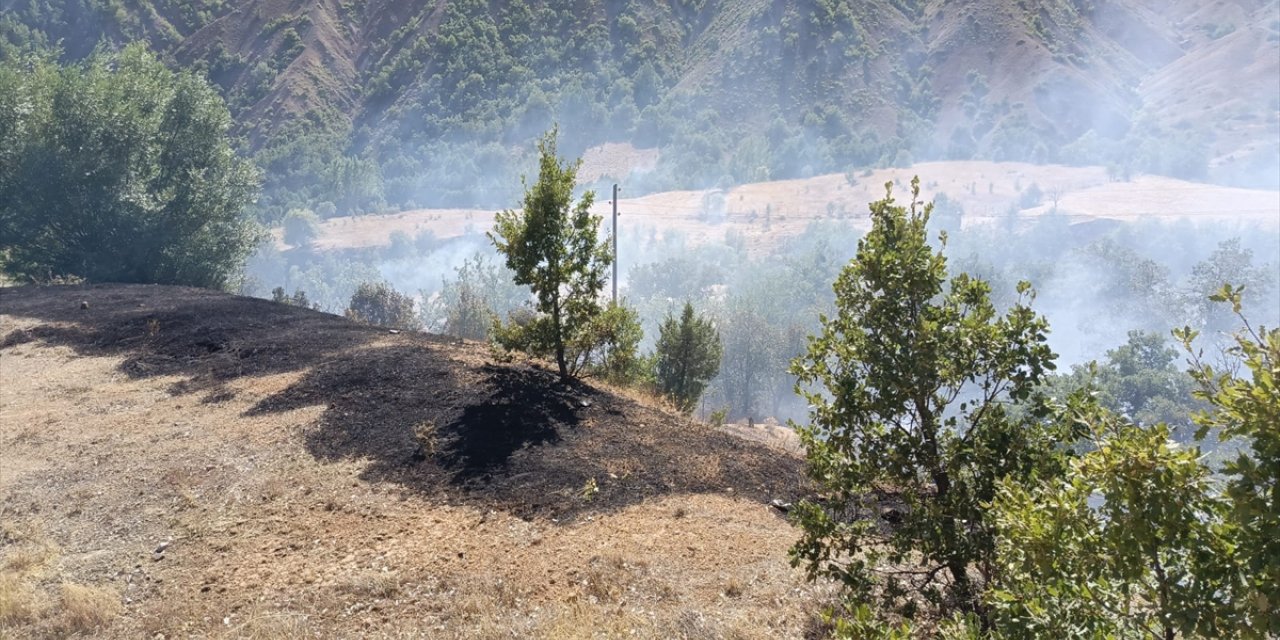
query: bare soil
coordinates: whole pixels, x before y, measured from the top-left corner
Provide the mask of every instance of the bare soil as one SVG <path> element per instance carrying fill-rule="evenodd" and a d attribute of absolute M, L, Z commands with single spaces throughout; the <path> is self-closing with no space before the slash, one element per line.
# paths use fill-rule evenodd
<path fill-rule="evenodd" d="M 392 333 L 314 311 L 177 286 L 102 286 L 0 289 L 0 637 L 343 637 L 752 638 L 801 637 L 815 629 L 813 615 L 830 596 L 829 586 L 810 586 L 786 561 L 795 533 L 768 501 L 792 501 L 807 490 L 797 454 L 709 428 L 649 404 L 585 384 L 563 384 L 540 362 L 496 362 L 485 346 L 424 334 Z"/>

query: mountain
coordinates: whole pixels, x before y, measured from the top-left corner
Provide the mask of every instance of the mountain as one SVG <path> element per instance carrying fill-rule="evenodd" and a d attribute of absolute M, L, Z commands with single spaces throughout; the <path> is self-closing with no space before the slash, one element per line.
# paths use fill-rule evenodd
<path fill-rule="evenodd" d="M 1 0 L 0 34 L 6 54 L 59 42 L 67 59 L 140 37 L 176 64 L 202 69 L 224 91 L 246 145 L 267 171 L 263 215 L 276 218 L 288 207 L 333 202 L 335 213 L 419 206 L 508 205 L 519 184 L 513 178 L 527 168 L 532 139 L 559 122 L 562 152 L 576 155 L 610 142 L 660 151 L 652 171 L 626 177 L 633 193 L 683 187 L 718 186 L 936 159 L 983 159 L 1111 165 L 1117 178 L 1141 172 L 1251 186 L 1275 187 L 1280 181 L 1280 6 L 1276 1 L 1029 0 L 873 0 L 865 3 L 833 0 L 578 0 L 571 2 L 472 0 L 207 0 L 189 3 L 170 0 Z"/>

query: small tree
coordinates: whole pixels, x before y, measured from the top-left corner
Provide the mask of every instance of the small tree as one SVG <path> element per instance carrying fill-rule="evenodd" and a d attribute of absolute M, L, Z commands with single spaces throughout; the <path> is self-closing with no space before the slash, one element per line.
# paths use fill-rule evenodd
<path fill-rule="evenodd" d="M 348 307 L 344 315 L 348 318 L 362 323 L 405 330 L 416 330 L 421 327 L 419 318 L 415 311 L 413 298 L 397 291 L 386 283 L 361 283 L 353 294 Z"/>
<path fill-rule="evenodd" d="M 877 595 L 885 608 L 894 608 L 911 617 L 924 604 L 943 614 L 948 610 L 981 611 L 981 592 L 991 576 L 996 543 L 984 504 L 993 499 L 998 482 L 1007 477 L 1023 478 L 1061 472 L 1058 443 L 1070 434 L 1055 434 L 1038 419 L 1046 410 L 1039 403 L 1029 411 L 1011 412 L 1009 402 L 1028 401 L 1054 362 L 1046 341 L 1047 322 L 1029 308 L 1030 286 L 1019 284 L 1019 298 L 1003 316 L 995 312 L 987 283 L 961 274 L 947 283 L 946 259 L 927 243 L 926 226 L 932 206 L 919 207 L 919 179 L 915 179 L 908 208 L 894 203 L 889 183 L 886 199 L 870 204 L 872 228 L 858 244 L 857 254 L 834 283 L 836 316 L 822 319 L 821 333 L 810 338 L 808 352 L 792 364 L 799 391 L 811 405 L 810 424 L 799 429 L 811 474 L 826 499 L 803 501 L 794 513 L 803 534 L 792 551 L 794 563 L 804 565 L 810 577 L 832 577 L 844 584 L 851 609 Z M 885 499 L 898 506 L 888 513 L 881 510 Z"/>
<path fill-rule="evenodd" d="M 272 290 L 272 301 L 277 303 L 311 309 L 312 305 L 308 299 L 306 292 L 301 289 L 296 289 L 292 296 L 288 295 L 283 287 L 277 287 Z"/>
<path fill-rule="evenodd" d="M 561 378 L 575 378 L 587 363 L 587 353 L 575 339 L 602 311 L 599 296 L 605 284 L 606 270 L 612 261 L 608 242 L 598 241 L 598 229 L 601 218 L 590 213 L 595 194 L 588 190 L 575 205 L 572 194 L 580 161 L 564 162 L 556 155 L 557 129 L 552 129 L 538 144 L 540 156 L 538 180 L 531 186 L 526 183 L 522 211 L 506 210 L 498 214 L 494 228 L 488 235 L 512 271 L 517 284 L 529 286 L 535 296 L 537 316 L 525 325 L 510 325 L 497 333 L 499 342 L 509 348 L 519 348 L 535 355 L 554 356 Z"/>
<path fill-rule="evenodd" d="M 691 411 L 701 396 L 707 384 L 719 372 L 722 347 L 718 333 L 711 320 L 695 315 L 691 302 L 686 302 L 679 320 L 669 314 L 661 326 L 656 348 L 656 371 L 658 384 L 662 392 L 684 412 Z"/>
<path fill-rule="evenodd" d="M 639 343 L 644 337 L 637 310 L 624 304 L 610 303 L 575 339 L 573 350 L 582 354 L 592 373 L 616 384 L 634 384 L 646 377 L 645 366 L 646 361 L 639 354 Z"/>

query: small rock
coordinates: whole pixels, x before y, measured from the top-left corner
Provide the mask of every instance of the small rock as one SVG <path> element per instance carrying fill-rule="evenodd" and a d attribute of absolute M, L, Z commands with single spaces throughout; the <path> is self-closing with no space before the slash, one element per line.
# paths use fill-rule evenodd
<path fill-rule="evenodd" d="M 167 540 L 162 542 L 155 548 L 153 553 L 159 554 L 164 552 L 168 548 L 172 545 L 172 540 Z"/>
<path fill-rule="evenodd" d="M 400 332 L 400 330 L 396 329 L 390 329 L 387 331 L 391 334 L 399 334 Z"/>
<path fill-rule="evenodd" d="M 772 507 L 783 513 L 788 513 L 792 508 L 792 504 L 783 501 L 779 499 L 774 499 L 769 503 Z"/>
<path fill-rule="evenodd" d="M 588 400 L 585 399 L 580 401 L 580 406 L 584 408 L 586 408 L 590 407 L 592 403 Z"/>
<path fill-rule="evenodd" d="M 89 303 L 86 301 L 81 301 L 80 304 L 80 309 L 85 310 L 89 309 Z"/>
<path fill-rule="evenodd" d="M 157 562 L 161 560 L 165 557 L 163 553 L 156 552 L 151 555 L 153 562 Z"/>

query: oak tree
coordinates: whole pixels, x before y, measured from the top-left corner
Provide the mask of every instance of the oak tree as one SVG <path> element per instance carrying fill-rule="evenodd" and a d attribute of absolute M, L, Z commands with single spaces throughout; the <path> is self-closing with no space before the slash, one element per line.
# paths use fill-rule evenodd
<path fill-rule="evenodd" d="M 554 357 L 561 377 L 566 379 L 578 376 L 588 362 L 591 351 L 573 347 L 579 334 L 588 329 L 603 310 L 600 296 L 612 258 L 607 241 L 599 241 L 598 232 L 601 217 L 590 213 L 595 194 L 589 190 L 575 202 L 573 196 L 577 171 L 581 161 L 563 161 L 556 153 L 557 128 L 542 137 L 538 145 L 540 155 L 538 179 L 531 185 L 526 183 L 522 209 L 500 211 L 489 237 L 506 261 L 516 284 L 529 286 L 535 297 L 537 315 L 522 324 L 507 324 L 495 333 L 502 346 Z"/>
<path fill-rule="evenodd" d="M 1061 433 L 1046 419 L 1047 403 L 1033 401 L 1038 384 L 1054 366 L 1054 355 L 1046 343 L 1047 321 L 1028 306 L 1035 294 L 1022 282 L 1015 304 L 1001 314 L 990 301 L 990 286 L 964 274 L 948 280 L 945 256 L 928 242 L 926 230 L 932 206 L 919 202 L 919 179 L 915 179 L 907 206 L 895 202 L 889 183 L 885 199 L 870 204 L 872 228 L 858 244 L 856 255 L 835 280 L 835 315 L 822 318 L 820 332 L 810 338 L 807 353 L 792 363 L 798 390 L 810 404 L 809 424 L 799 427 L 810 473 L 822 496 L 798 504 L 794 516 L 804 532 L 792 551 L 793 562 L 805 567 L 810 577 L 831 577 L 843 583 L 851 610 L 877 596 L 882 608 L 911 616 L 928 606 L 936 615 L 954 611 L 980 612 L 982 591 L 991 577 L 996 543 L 985 510 L 1002 478 L 1061 472 Z M 1011 410 L 1011 403 L 1026 403 L 1027 410 Z"/>

